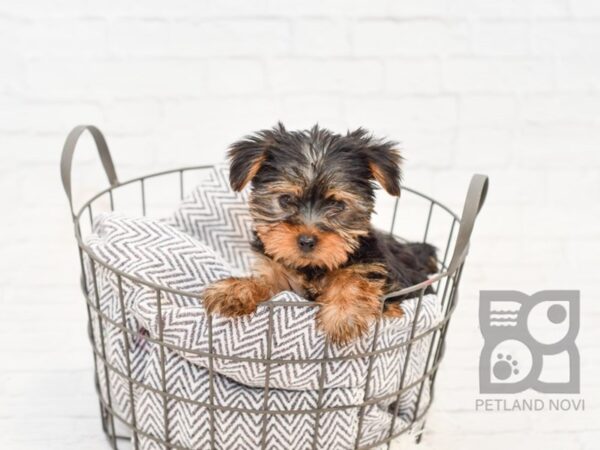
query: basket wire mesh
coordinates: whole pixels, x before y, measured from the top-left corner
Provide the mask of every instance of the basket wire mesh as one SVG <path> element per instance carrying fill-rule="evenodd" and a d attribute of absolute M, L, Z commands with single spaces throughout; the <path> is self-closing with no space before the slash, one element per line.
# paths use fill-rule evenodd
<path fill-rule="evenodd" d="M 144 437 L 167 449 L 180 450 L 194 450 L 174 443 L 169 437 L 169 401 L 183 402 L 207 409 L 210 421 L 210 448 L 215 448 L 215 412 L 228 410 L 261 414 L 261 449 L 268 449 L 267 428 L 269 417 L 274 414 L 309 414 L 314 416 L 315 426 L 311 448 L 317 450 L 322 415 L 327 412 L 352 408 L 358 408 L 358 426 L 354 449 L 363 450 L 385 446 L 389 448 L 393 439 L 410 430 L 416 433 L 416 442 L 420 441 L 425 424 L 425 417 L 434 399 L 434 382 L 445 351 L 445 340 L 452 314 L 456 306 L 458 288 L 475 219 L 484 202 L 488 184 L 487 176 L 475 175 L 471 182 L 461 218 L 444 205 L 432 198 L 408 187 L 403 187 L 403 196 L 409 195 L 425 203 L 426 216 L 422 242 L 429 242 L 433 216 L 441 214 L 450 220 L 445 241 L 440 247 L 440 271 L 425 282 L 388 294 L 385 298 L 409 294 L 418 298 L 415 315 L 410 331 L 409 339 L 401 344 L 407 348 L 398 390 L 374 398 L 370 396 L 373 363 L 376 357 L 395 348 L 377 348 L 381 319 L 375 322 L 373 343 L 369 351 L 335 358 L 328 356 L 329 344 L 325 345 L 323 358 L 318 360 L 295 359 L 285 360 L 272 358 L 273 313 L 275 308 L 303 307 L 319 307 L 315 302 L 292 304 L 285 302 L 272 301 L 265 304 L 269 308 L 266 358 L 246 358 L 220 354 L 214 352 L 212 317 L 208 315 L 208 352 L 179 348 L 163 340 L 163 323 L 158 319 L 158 338 L 153 338 L 127 326 L 123 288 L 124 281 L 152 289 L 157 299 L 158 317 L 161 317 L 161 297 L 169 293 L 201 300 L 200 294 L 182 291 L 147 281 L 120 270 L 99 259 L 85 243 L 83 228 L 91 230 L 96 214 L 108 205 L 108 211 L 115 211 L 115 196 L 126 187 L 136 187 L 138 200 L 137 206 L 145 216 L 148 210 L 147 185 L 148 180 L 172 178 L 180 200 L 184 198 L 186 176 L 193 173 L 214 170 L 210 165 L 180 168 L 147 175 L 123 182 L 119 181 L 105 140 L 101 132 L 95 126 L 78 126 L 70 133 L 64 145 L 61 163 L 61 176 L 71 210 L 81 266 L 81 286 L 88 314 L 88 335 L 92 346 L 95 375 L 95 384 L 99 399 L 102 427 L 113 449 L 127 448 L 123 444 L 130 441 L 136 450 L 139 448 L 139 436 Z M 261 410 L 256 410 L 222 405 L 216 402 L 214 380 L 214 359 L 255 362 L 265 364 L 266 374 Z M 320 364 L 316 407 L 312 409 L 269 410 L 270 370 L 272 364 L 299 364 L 307 362 Z M 208 403 L 168 393 L 165 371 L 166 351 L 178 350 L 208 358 L 209 390 Z M 89 131 L 93 137 L 110 186 L 90 198 L 76 211 L 73 206 L 71 183 L 71 168 L 73 156 L 78 140 L 85 131 Z M 326 365 L 331 362 L 368 357 L 363 401 L 357 404 L 325 407 L 323 403 L 325 386 Z M 159 347 L 161 384 L 159 390 L 132 377 L 130 338 L 144 339 Z M 135 389 L 151 391 L 162 396 L 164 439 L 153 435 L 139 428 L 136 414 Z M 391 403 L 393 412 L 389 430 L 385 438 L 367 446 L 360 446 L 365 408 L 371 404 L 390 399 L 396 399 Z M 101 308 L 98 290 L 97 266 L 105 267 L 116 280 L 121 317 L 119 322 L 108 316 Z M 441 305 L 442 318 L 436 325 L 420 334 L 415 333 L 425 291 L 431 285 Z M 121 331 L 125 345 L 126 373 L 110 363 L 106 353 L 106 334 L 109 327 Z M 414 343 L 430 337 L 423 373 L 414 381 L 405 385 L 406 370 Z M 398 431 L 394 431 L 402 393 L 417 386 L 418 391 L 414 416 L 409 424 Z M 131 411 L 126 418 L 113 406 L 111 372 L 123 378 L 127 383 Z M 397 223 L 399 199 L 395 199 L 389 233 L 394 234 Z M 84 257 L 90 261 L 92 280 L 86 279 Z M 425 405 L 421 405 L 425 384 L 429 383 L 430 394 Z M 101 386 L 101 378 L 107 386 Z"/>

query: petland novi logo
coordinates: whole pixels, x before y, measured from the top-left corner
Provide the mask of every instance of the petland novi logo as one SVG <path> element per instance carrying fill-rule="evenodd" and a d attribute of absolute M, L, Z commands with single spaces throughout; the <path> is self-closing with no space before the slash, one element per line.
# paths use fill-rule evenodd
<path fill-rule="evenodd" d="M 529 295 L 516 291 L 480 291 L 479 323 L 484 340 L 479 366 L 480 394 L 517 394 L 529 389 L 546 394 L 578 394 L 580 390 L 580 355 L 575 343 L 580 323 L 580 292 L 572 290 L 548 290 Z M 476 409 L 493 410 L 516 410 L 521 402 L 525 409 L 540 410 L 563 404 L 560 399 L 552 398 L 546 405 L 543 399 L 537 399 L 529 409 L 527 399 L 502 399 L 477 399 Z M 489 409 L 489 401 L 495 401 L 496 408 Z M 583 399 L 579 405 L 584 408 Z M 516 403 L 517 408 L 510 407 Z"/>

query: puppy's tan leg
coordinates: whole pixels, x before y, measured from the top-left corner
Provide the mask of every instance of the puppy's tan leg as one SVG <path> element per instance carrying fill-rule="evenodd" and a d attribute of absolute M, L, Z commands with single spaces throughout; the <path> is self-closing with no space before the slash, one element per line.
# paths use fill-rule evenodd
<path fill-rule="evenodd" d="M 254 313 L 259 303 L 267 300 L 279 292 L 290 289 L 295 283 L 292 276 L 281 265 L 266 257 L 260 257 L 253 271 L 254 275 L 250 277 L 233 277 L 221 280 L 206 288 L 203 295 L 204 306 L 209 313 L 214 313 L 228 317 L 238 317 Z"/>
<path fill-rule="evenodd" d="M 217 282 L 208 287 L 204 292 L 203 297 L 204 306 L 209 313 L 214 313 L 228 317 L 236 317 L 246 315 L 253 313 L 260 302 L 267 300 L 270 296 L 270 288 L 259 279 L 254 277 L 240 278 L 231 277 Z"/>
<path fill-rule="evenodd" d="M 395 301 L 386 302 L 383 313 L 384 317 L 393 318 L 401 318 L 404 314 L 404 312 L 400 305 L 400 301 L 397 300 Z M 386 293 L 400 290 L 406 286 L 401 285 L 399 281 L 389 280 L 386 286 Z"/>
<path fill-rule="evenodd" d="M 390 303 L 392 304 L 386 304 L 385 306 L 383 315 L 386 317 L 393 318 L 399 318 L 403 317 L 404 313 L 403 309 L 401 308 L 400 304 L 394 303 Z"/>
<path fill-rule="evenodd" d="M 339 345 L 344 345 L 361 336 L 366 332 L 371 322 L 379 317 L 381 309 L 381 298 L 383 291 L 384 281 L 381 277 L 385 272 L 382 266 L 373 264 L 361 264 L 333 271 L 326 275 L 321 282 L 320 293 L 316 300 L 321 306 L 317 315 L 317 325 L 327 336 L 331 341 Z M 374 274 L 380 276 L 375 278 Z"/>

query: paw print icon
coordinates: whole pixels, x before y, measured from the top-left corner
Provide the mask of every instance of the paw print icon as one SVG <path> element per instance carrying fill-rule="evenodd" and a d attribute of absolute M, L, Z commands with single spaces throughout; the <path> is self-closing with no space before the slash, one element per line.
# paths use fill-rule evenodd
<path fill-rule="evenodd" d="M 518 361 L 512 358 L 510 354 L 505 356 L 500 353 L 497 356 L 497 360 L 493 367 L 494 376 L 500 380 L 505 380 L 510 378 L 511 376 L 519 374 Z"/>
<path fill-rule="evenodd" d="M 480 355 L 480 393 L 518 393 L 530 388 L 543 393 L 578 393 L 580 385 L 579 368 L 579 352 L 574 342 L 579 330 L 579 291 L 562 290 L 560 291 L 541 291 L 533 295 L 528 295 L 518 291 L 481 291 L 479 316 L 480 328 L 485 342 Z"/>

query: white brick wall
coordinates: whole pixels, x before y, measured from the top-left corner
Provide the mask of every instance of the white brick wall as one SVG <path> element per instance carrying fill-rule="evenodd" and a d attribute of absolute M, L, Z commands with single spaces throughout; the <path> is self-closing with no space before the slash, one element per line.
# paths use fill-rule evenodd
<path fill-rule="evenodd" d="M 456 315 L 449 333 L 448 357 L 438 378 L 438 394 L 422 448 L 596 449 L 600 438 L 600 384 L 599 285 L 595 275 L 600 242 L 600 82 L 600 2 L 593 0 L 426 0 L 420 1 L 364 0 L 187 0 L 128 2 L 114 0 L 99 2 L 25 0 L 0 4 L 0 191 L 2 210 L 0 245 L 0 447 L 14 449 L 104 449 L 92 384 L 91 358 L 85 333 L 85 311 L 77 290 L 78 265 L 65 199 L 58 178 L 58 159 L 64 136 L 75 123 L 95 123 L 106 132 L 121 179 L 169 167 L 221 160 L 225 146 L 247 132 L 283 121 L 290 127 L 307 127 L 316 122 L 340 131 L 360 125 L 403 142 L 407 184 L 424 190 L 455 208 L 460 208 L 471 172 L 490 174 L 491 192 L 476 231 Z M 582 289 L 583 317 L 579 341 L 582 357 L 582 395 L 586 401 L 586 413 L 475 413 L 478 353 L 482 343 L 477 324 L 477 294 L 482 289 L 520 289 L 529 292 L 550 288 Z M 74 185 L 83 199 L 105 183 L 88 138 L 75 159 Z"/>

